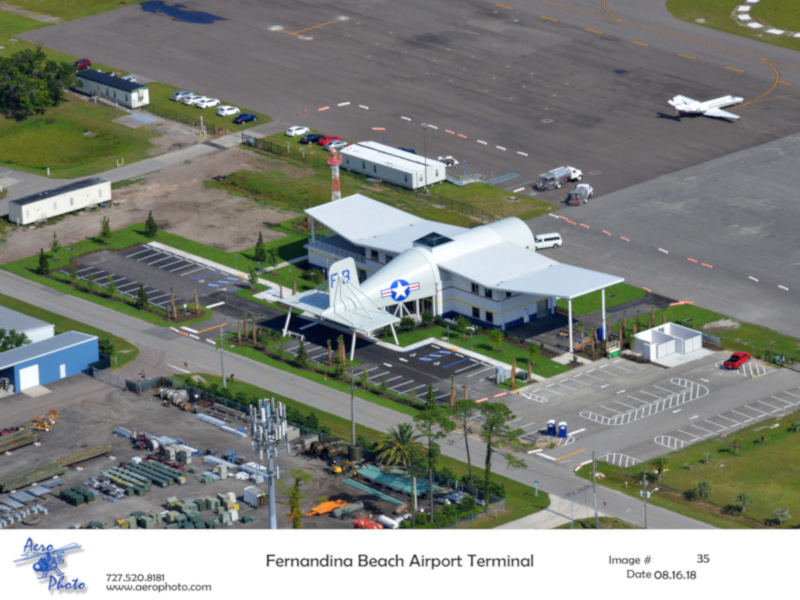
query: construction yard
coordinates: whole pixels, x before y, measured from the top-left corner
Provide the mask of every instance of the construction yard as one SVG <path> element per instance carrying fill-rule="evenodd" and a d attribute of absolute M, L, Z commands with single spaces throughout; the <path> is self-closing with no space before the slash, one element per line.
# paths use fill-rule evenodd
<path fill-rule="evenodd" d="M 267 505 L 255 509 L 244 502 L 245 489 L 255 485 L 265 492 L 268 484 L 235 477 L 236 468 L 210 475 L 213 467 L 205 453 L 233 463 L 257 461 L 248 437 L 240 437 L 198 419 L 196 414 L 166 405 L 149 391 L 138 396 L 83 375 L 50 386 L 51 392 L 35 398 L 13 397 L 5 399 L 0 414 L 0 429 L 21 425 L 57 407 L 59 419 L 46 430 L 33 432 L 41 439 L 0 455 L 0 489 L 15 474 L 60 460 L 64 468 L 44 481 L 0 492 L 0 517 L 12 528 L 36 527 L 53 529 L 120 526 L 127 529 L 137 525 L 147 528 L 164 528 L 181 511 L 206 523 L 215 518 L 217 527 L 266 528 L 270 525 Z M 301 509 L 305 514 L 324 502 L 334 502 L 333 507 L 362 501 L 363 508 L 341 518 L 334 518 L 330 512 L 302 519 L 304 529 L 354 529 L 354 519 L 394 515 L 398 505 L 410 501 L 388 487 L 379 492 L 373 479 L 359 478 L 356 485 L 345 483 L 353 471 L 333 474 L 327 462 L 292 445 L 292 449 L 279 455 L 281 481 L 288 489 L 277 488 L 278 528 L 290 528 L 288 496 L 292 469 L 302 469 L 313 478 L 302 487 Z M 178 453 L 178 464 L 185 462 L 183 472 L 147 460 L 153 449 L 135 449 L 135 442 L 114 432 L 121 427 L 139 436 L 170 438 L 198 450 L 198 455 Z M 133 486 L 137 490 L 115 494 L 92 488 L 84 483 L 103 473 L 120 486 L 124 477 L 141 484 L 141 473 L 150 471 L 151 484 Z M 227 504 L 236 517 L 228 525 L 217 506 Z M 60 494 L 77 485 L 89 493 L 75 501 L 72 493 Z M 75 456 L 94 450 L 99 456 L 74 464 Z M 234 430 L 247 428 L 243 420 L 227 423 Z M 383 477 L 377 467 L 370 467 L 370 477 Z M 47 491 L 43 484 L 54 484 L 59 479 L 64 482 Z M 13 509 L 13 497 L 25 507 Z M 11 517 L 12 513 L 28 516 L 24 519 Z M 145 513 L 133 519 L 131 513 Z M 188 513 L 187 506 L 200 514 Z M 42 506 L 45 512 L 31 507 Z M 124 525 L 117 520 L 128 518 Z"/>

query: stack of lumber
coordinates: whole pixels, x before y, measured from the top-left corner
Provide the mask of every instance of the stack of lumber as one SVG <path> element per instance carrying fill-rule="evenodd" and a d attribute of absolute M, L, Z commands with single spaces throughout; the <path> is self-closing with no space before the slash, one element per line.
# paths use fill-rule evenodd
<path fill-rule="evenodd" d="M 10 474 L 4 477 L 0 478 L 0 492 L 6 492 L 20 488 L 65 473 L 67 469 L 57 461 L 48 461 L 25 470 Z"/>
<path fill-rule="evenodd" d="M 85 450 L 73 455 L 60 459 L 57 461 L 61 466 L 66 467 L 106 454 L 111 450 L 111 446 L 98 446 Z"/>
<path fill-rule="evenodd" d="M 37 442 L 41 439 L 39 435 L 30 429 L 22 429 L 13 433 L 0 437 L 0 453 L 10 451 L 23 446 Z"/>

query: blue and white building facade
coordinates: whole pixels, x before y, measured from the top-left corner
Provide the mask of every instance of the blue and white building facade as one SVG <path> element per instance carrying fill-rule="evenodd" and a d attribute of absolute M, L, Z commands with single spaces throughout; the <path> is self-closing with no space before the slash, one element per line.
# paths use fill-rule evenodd
<path fill-rule="evenodd" d="M 619 277 L 559 263 L 535 251 L 532 231 L 522 220 L 514 217 L 469 229 L 423 219 L 364 196 L 358 194 L 339 200 L 306 210 L 312 221 L 312 237 L 307 246 L 310 265 L 327 273 L 336 262 L 348 258 L 353 260 L 359 283 L 359 294 L 390 313 L 399 317 L 427 312 L 447 318 L 463 315 L 475 323 L 505 329 L 555 313 L 557 297 L 572 298 L 606 288 L 623 280 Z M 316 235 L 319 223 L 328 228 L 324 235 Z"/>

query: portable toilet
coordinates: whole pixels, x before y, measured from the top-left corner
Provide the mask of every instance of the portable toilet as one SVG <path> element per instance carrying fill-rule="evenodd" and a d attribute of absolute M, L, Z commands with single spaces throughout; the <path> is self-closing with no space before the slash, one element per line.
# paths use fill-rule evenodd
<path fill-rule="evenodd" d="M 561 438 L 567 438 L 567 423 L 563 421 L 558 423 L 558 437 Z"/>
<path fill-rule="evenodd" d="M 547 434 L 551 436 L 556 436 L 557 432 L 556 431 L 556 421 L 552 419 L 547 422 Z"/>

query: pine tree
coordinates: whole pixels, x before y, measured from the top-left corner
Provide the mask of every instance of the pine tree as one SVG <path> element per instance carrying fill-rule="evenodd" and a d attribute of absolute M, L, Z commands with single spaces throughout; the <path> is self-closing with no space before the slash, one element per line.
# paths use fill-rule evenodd
<path fill-rule="evenodd" d="M 50 272 L 50 267 L 49 262 L 45 253 L 43 249 L 41 249 L 37 271 L 39 275 L 47 276 Z"/>
<path fill-rule="evenodd" d="M 264 244 L 263 236 L 261 232 L 259 232 L 258 240 L 255 247 L 254 252 L 254 259 L 260 262 L 265 261 L 267 257 L 267 252 L 266 248 Z"/>
<path fill-rule="evenodd" d="M 255 288 L 258 282 L 258 270 L 255 266 L 251 266 L 249 272 L 248 278 L 250 285 L 251 289 Z"/>
<path fill-rule="evenodd" d="M 301 339 L 299 343 L 296 359 L 296 363 L 299 368 L 306 369 L 308 368 L 308 360 L 309 362 L 307 351 L 305 347 L 304 341 Z"/>
<path fill-rule="evenodd" d="M 108 216 L 104 216 L 101 221 L 101 231 L 99 236 L 101 240 L 104 244 L 108 244 L 110 240 L 112 232 L 110 226 L 110 220 Z"/>
<path fill-rule="evenodd" d="M 109 295 L 113 296 L 116 292 L 116 288 L 113 280 L 113 276 L 109 275 L 107 278 L 108 282 L 107 286 L 107 291 Z"/>
<path fill-rule="evenodd" d="M 147 308 L 149 305 L 149 301 L 145 290 L 143 284 L 141 284 L 138 292 L 138 296 L 135 302 L 135 307 L 140 310 Z"/>
<path fill-rule="evenodd" d="M 158 232 L 158 227 L 153 216 L 151 209 L 145 224 L 145 235 L 151 238 L 155 238 Z"/>
<path fill-rule="evenodd" d="M 57 237 L 57 234 L 54 230 L 53 235 L 53 240 L 51 243 L 50 248 L 52 255 L 55 260 L 58 260 L 57 255 L 59 251 L 62 247 Z"/>

